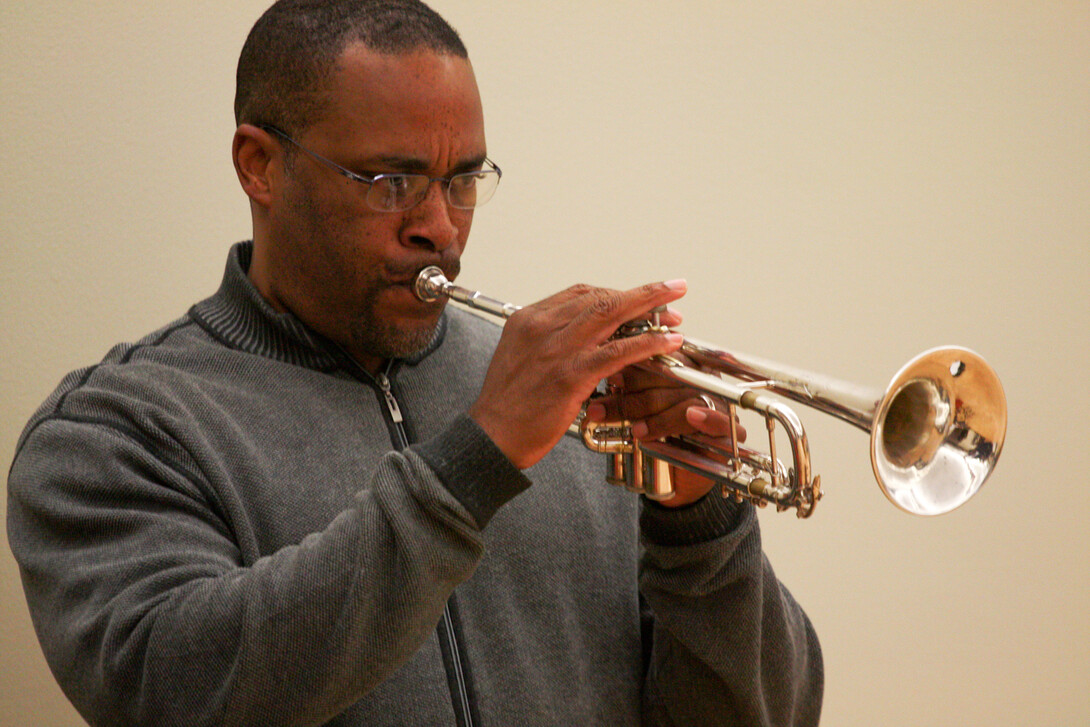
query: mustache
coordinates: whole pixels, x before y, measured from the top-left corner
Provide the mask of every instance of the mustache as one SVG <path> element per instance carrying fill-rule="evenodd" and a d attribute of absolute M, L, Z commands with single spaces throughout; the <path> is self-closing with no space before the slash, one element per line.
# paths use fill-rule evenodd
<path fill-rule="evenodd" d="M 412 282 L 420 271 L 426 267 L 433 265 L 439 266 L 448 280 L 452 280 L 459 274 L 461 266 L 458 258 L 452 255 L 441 254 L 422 257 L 417 259 L 386 263 L 384 267 L 388 280 L 402 282 Z"/>

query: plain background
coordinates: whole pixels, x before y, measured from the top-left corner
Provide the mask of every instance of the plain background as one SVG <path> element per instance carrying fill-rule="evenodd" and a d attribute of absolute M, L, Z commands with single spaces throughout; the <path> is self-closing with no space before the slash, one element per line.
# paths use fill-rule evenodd
<path fill-rule="evenodd" d="M 997 471 L 975 500 L 940 519 L 913 518 L 889 506 L 871 479 L 866 435 L 818 414 L 802 413 L 827 495 L 810 521 L 769 511 L 761 514 L 768 556 L 819 629 L 828 673 L 824 725 L 1076 725 L 1090 722 L 1090 630 L 1086 355 L 1090 315 L 1085 282 L 1090 264 L 1090 4 L 1079 2 L 559 2 L 435 1 L 469 46 L 485 104 L 490 152 L 506 172 L 496 199 L 478 213 L 460 282 L 526 304 L 579 280 L 621 288 L 655 279 L 687 277 L 691 292 L 679 305 L 692 336 L 877 388 L 913 353 L 953 342 L 981 351 L 1003 378 L 1010 411 L 1007 443 Z M 6 473 L 22 425 L 65 373 L 176 317 L 217 287 L 229 243 L 249 236 L 249 211 L 230 164 L 234 65 L 245 35 L 267 2 L 108 0 L 81 3 L 35 0 L 0 5 L 0 301 L 2 305 L 0 456 Z M 50 676 L 33 635 L 14 562 L 5 543 L 0 560 L 0 724 L 81 725 Z"/>

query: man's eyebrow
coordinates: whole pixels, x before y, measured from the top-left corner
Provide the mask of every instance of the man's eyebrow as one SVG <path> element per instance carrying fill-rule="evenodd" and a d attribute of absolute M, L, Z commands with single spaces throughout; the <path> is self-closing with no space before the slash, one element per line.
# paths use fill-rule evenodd
<path fill-rule="evenodd" d="M 365 168 L 371 166 L 377 165 L 385 169 L 395 170 L 399 172 L 414 173 L 423 173 L 428 169 L 429 165 L 427 161 L 422 159 L 411 157 L 395 155 L 379 155 L 366 160 L 364 164 Z"/>
<path fill-rule="evenodd" d="M 419 158 L 396 155 L 380 155 L 363 160 L 353 168 L 369 170 L 379 174 L 379 168 L 391 170 L 398 172 L 423 174 L 428 172 L 431 166 L 431 162 Z M 448 174 L 453 174 L 480 169 L 484 165 L 487 155 L 482 154 L 473 156 L 461 161 L 450 170 Z"/>

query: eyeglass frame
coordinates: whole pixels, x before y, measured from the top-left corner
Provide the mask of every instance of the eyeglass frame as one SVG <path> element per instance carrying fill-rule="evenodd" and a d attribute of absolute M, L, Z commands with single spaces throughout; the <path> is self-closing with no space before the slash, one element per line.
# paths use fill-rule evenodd
<path fill-rule="evenodd" d="M 326 165 L 352 181 L 368 185 L 368 193 L 365 199 L 370 208 L 379 212 L 400 212 L 408 210 L 418 205 L 426 198 L 427 190 L 434 181 L 444 181 L 444 197 L 448 204 L 456 209 L 471 210 L 484 205 L 490 200 L 491 196 L 483 202 L 470 207 L 454 204 L 450 194 L 450 183 L 457 177 L 484 174 L 495 174 L 497 187 L 502 176 L 502 170 L 497 164 L 487 157 L 483 161 L 492 168 L 471 172 L 464 172 L 444 177 L 430 177 L 426 174 L 414 173 L 385 173 L 369 177 L 352 171 L 321 155 L 303 146 L 284 131 L 271 124 L 259 124 L 258 128 L 276 135 L 292 144 L 314 159 Z M 428 183 L 419 199 L 409 206 L 390 209 L 378 207 L 371 203 L 369 197 L 375 183 L 384 179 L 404 177 L 427 178 Z"/>

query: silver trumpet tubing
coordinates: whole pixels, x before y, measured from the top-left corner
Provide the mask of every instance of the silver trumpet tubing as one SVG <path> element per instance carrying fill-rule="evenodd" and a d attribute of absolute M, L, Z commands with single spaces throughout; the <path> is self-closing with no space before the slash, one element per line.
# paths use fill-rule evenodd
<path fill-rule="evenodd" d="M 671 467 L 680 467 L 717 481 L 723 495 L 765 506 L 772 502 L 780 511 L 794 508 L 799 518 L 809 517 L 822 494 L 820 476 L 812 476 L 808 442 L 801 420 L 782 398 L 824 412 L 869 433 L 872 470 L 883 493 L 896 507 L 915 515 L 939 515 L 960 506 L 977 493 L 996 465 L 1005 438 L 1007 413 L 1004 391 L 995 371 L 976 353 L 961 347 L 934 348 L 915 356 L 897 372 L 884 390 L 870 389 L 719 348 L 686 337 L 679 355 L 656 356 L 638 366 L 700 391 L 705 403 L 726 413 L 735 427 L 737 409 L 754 411 L 765 419 L 769 445 L 767 453 L 741 446 L 734 435 L 720 439 L 697 435 L 672 436 L 658 441 L 634 440 L 629 421 L 593 423 L 581 416 L 573 426 L 589 449 L 608 455 L 606 479 L 657 500 L 673 496 Z M 431 302 L 443 295 L 466 306 L 506 319 L 521 308 L 452 284 L 437 266 L 420 271 L 414 286 L 418 298 Z M 615 337 L 665 330 L 654 313 L 650 320 L 630 322 L 616 332 Z M 777 424 L 786 433 L 791 467 L 777 458 Z"/>

